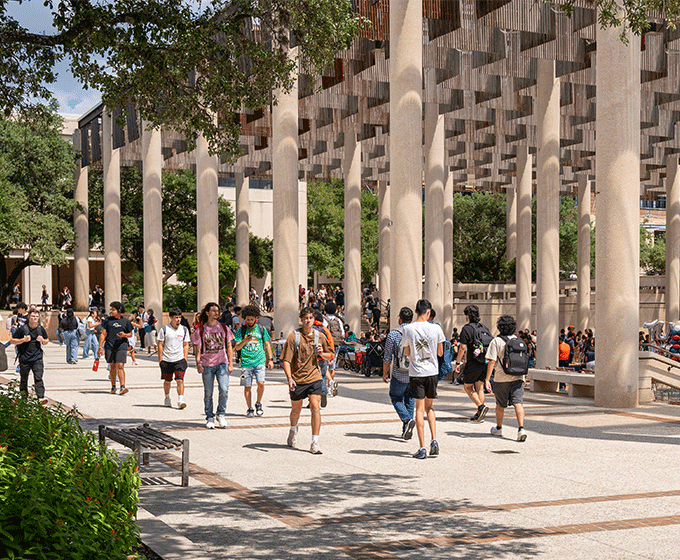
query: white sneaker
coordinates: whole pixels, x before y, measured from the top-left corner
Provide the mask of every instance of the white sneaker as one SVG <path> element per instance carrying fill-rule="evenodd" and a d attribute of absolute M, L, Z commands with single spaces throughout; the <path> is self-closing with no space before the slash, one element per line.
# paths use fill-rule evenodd
<path fill-rule="evenodd" d="M 294 448 L 296 445 L 296 438 L 298 430 L 296 425 L 296 427 L 291 427 L 289 431 L 289 434 L 287 440 L 287 445 Z"/>
<path fill-rule="evenodd" d="M 206 428 L 209 429 L 214 429 L 215 426 L 213 418 L 209 418 L 206 423 Z"/>
<path fill-rule="evenodd" d="M 178 407 L 179 409 L 183 409 L 187 406 L 184 400 L 183 396 L 179 396 L 178 401 Z"/>
<path fill-rule="evenodd" d="M 169 407 L 171 407 L 172 406 L 171 399 L 169 395 L 166 395 L 164 401 L 164 406 Z"/>
<path fill-rule="evenodd" d="M 312 442 L 310 449 L 310 452 L 313 454 L 322 454 L 322 452 L 318 443 L 316 442 Z"/>
<path fill-rule="evenodd" d="M 527 434 L 523 427 L 518 430 L 517 439 L 518 442 L 522 442 L 526 441 L 527 437 Z"/>
<path fill-rule="evenodd" d="M 218 416 L 217 417 L 217 422 L 220 428 L 225 428 L 227 427 L 227 423 L 226 418 L 222 415 Z"/>
<path fill-rule="evenodd" d="M 500 436 L 504 435 L 502 433 L 502 428 L 500 428 L 500 429 L 495 426 L 494 426 L 490 429 L 490 433 L 493 435 Z"/>

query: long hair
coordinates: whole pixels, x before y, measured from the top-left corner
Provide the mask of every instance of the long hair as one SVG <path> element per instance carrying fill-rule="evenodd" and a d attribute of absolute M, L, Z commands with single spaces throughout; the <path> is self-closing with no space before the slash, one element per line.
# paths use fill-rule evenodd
<path fill-rule="evenodd" d="M 199 317 L 199 321 L 203 324 L 206 324 L 208 321 L 208 313 L 210 309 L 214 306 L 220 309 L 220 307 L 218 303 L 214 302 L 208 302 L 203 308 L 201 312 Z"/>

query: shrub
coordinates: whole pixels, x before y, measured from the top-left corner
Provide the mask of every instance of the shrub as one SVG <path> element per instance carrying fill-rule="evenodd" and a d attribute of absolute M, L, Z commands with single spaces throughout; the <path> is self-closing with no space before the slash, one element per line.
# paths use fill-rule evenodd
<path fill-rule="evenodd" d="M 100 456 L 98 442 L 94 434 L 81 428 L 75 410 L 43 408 L 35 398 L 21 395 L 14 385 L 0 389 L 0 549 L 6 550 L 5 558 L 26 560 L 33 559 L 55 560 L 72 559 L 125 559 L 133 546 L 139 543 L 138 529 L 134 521 L 140 482 L 133 453 L 125 462 L 120 462 L 115 452 L 105 449 Z"/>

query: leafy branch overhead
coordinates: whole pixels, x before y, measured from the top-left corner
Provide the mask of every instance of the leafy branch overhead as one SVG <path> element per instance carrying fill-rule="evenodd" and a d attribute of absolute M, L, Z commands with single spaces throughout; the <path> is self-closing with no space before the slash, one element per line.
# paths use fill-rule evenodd
<path fill-rule="evenodd" d="M 136 103 L 143 118 L 154 123 L 161 123 L 183 134 L 192 148 L 199 133 L 208 138 L 212 152 L 234 156 L 238 154 L 239 124 L 233 115 L 246 109 L 257 110 L 270 104 L 272 89 L 291 87 L 297 62 L 288 57 L 289 47 L 300 46 L 300 72 L 316 74 L 332 62 L 336 53 L 349 47 L 359 29 L 366 21 L 353 13 L 351 0 L 214 0 L 205 4 L 186 0 L 113 0 L 109 2 L 90 0 L 45 0 L 45 6 L 52 11 L 53 29 L 45 34 L 32 33 L 7 14 L 5 7 L 10 0 L 0 0 L 0 62 L 5 80 L 0 83 L 0 106 L 7 113 L 23 107 L 35 98 L 50 98 L 49 85 L 55 81 L 54 65 L 61 60 L 67 60 L 75 77 L 87 88 L 98 88 L 107 107 L 125 107 L 128 102 Z"/>

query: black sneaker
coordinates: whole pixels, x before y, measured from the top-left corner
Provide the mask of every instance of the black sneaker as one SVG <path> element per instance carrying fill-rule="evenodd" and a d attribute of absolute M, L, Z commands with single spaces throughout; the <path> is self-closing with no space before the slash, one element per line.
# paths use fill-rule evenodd
<path fill-rule="evenodd" d="M 321 396 L 321 402 L 320 406 L 323 408 L 325 408 L 327 404 L 327 394 L 325 393 L 324 392 Z"/>
<path fill-rule="evenodd" d="M 402 436 L 404 440 L 409 440 L 412 438 L 413 432 L 415 425 L 415 421 L 412 419 L 406 423 Z"/>
<path fill-rule="evenodd" d="M 262 404 L 260 403 L 256 403 L 255 405 L 256 415 L 259 416 L 263 416 L 264 413 Z"/>
<path fill-rule="evenodd" d="M 482 404 L 482 408 L 478 411 L 479 416 L 477 422 L 483 422 L 484 419 L 490 408 Z"/>
<path fill-rule="evenodd" d="M 432 440 L 430 448 L 429 456 L 431 457 L 435 457 L 439 455 L 439 446 L 436 440 Z"/>
<path fill-rule="evenodd" d="M 419 459 L 426 459 L 427 457 L 427 450 L 424 448 L 420 448 L 413 456 L 414 458 Z"/>
<path fill-rule="evenodd" d="M 477 422 L 479 421 L 480 411 L 478 410 L 469 420 L 472 422 Z"/>

